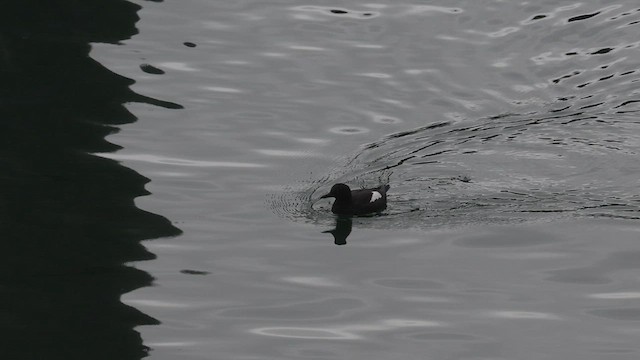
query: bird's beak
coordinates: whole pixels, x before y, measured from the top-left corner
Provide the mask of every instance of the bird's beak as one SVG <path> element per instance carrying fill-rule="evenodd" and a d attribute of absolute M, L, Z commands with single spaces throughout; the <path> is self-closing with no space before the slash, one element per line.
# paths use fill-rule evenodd
<path fill-rule="evenodd" d="M 327 198 L 333 197 L 334 195 L 330 193 L 328 193 L 324 195 L 319 198 L 315 201 L 314 202 L 314 203 L 322 199 Z"/>

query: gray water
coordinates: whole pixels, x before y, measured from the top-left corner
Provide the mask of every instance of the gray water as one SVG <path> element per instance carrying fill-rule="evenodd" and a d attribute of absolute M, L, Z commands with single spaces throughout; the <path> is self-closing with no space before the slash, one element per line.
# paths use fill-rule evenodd
<path fill-rule="evenodd" d="M 194 1 L 143 2 L 135 36 L 118 44 L 94 44 L 91 56 L 112 71 L 135 80 L 135 93 L 183 105 L 185 109 L 168 109 L 142 103 L 129 103 L 126 108 L 139 119 L 106 139 L 123 149 L 98 155 L 116 160 L 152 180 L 145 188 L 152 194 L 135 199 L 137 207 L 168 218 L 183 234 L 143 243 L 158 258 L 133 264 L 155 278 L 154 285 L 127 293 L 121 300 L 161 323 L 137 328 L 155 359 L 638 359 L 640 339 L 640 198 L 639 194 L 640 110 L 640 7 L 635 1 L 465 1 L 394 2 Z M 358 187 L 390 182 L 389 206 L 383 215 L 336 222 L 327 201 L 314 202 L 336 181 Z"/>

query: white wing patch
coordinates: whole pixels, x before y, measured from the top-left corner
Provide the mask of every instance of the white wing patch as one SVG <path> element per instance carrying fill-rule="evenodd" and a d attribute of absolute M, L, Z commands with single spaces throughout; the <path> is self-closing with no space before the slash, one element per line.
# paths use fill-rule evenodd
<path fill-rule="evenodd" d="M 374 202 L 379 199 L 383 197 L 382 196 L 379 192 L 375 191 L 373 191 L 372 194 L 370 201 L 370 203 Z"/>

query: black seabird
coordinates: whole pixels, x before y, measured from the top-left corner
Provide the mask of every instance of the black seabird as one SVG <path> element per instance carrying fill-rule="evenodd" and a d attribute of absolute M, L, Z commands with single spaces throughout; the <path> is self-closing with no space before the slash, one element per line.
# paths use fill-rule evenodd
<path fill-rule="evenodd" d="M 382 212 L 386 207 L 387 200 L 386 193 L 390 186 L 388 185 L 382 185 L 378 188 L 368 189 L 351 190 L 347 184 L 338 183 L 333 185 L 329 193 L 320 197 L 323 198 L 335 197 L 335 200 L 332 206 L 332 212 L 339 215 L 363 215 Z"/>

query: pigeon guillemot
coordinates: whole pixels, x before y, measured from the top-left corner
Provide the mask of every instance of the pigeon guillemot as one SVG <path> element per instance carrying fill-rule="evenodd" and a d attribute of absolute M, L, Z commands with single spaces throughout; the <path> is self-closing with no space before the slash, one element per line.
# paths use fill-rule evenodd
<path fill-rule="evenodd" d="M 333 185 L 329 193 L 320 198 L 326 198 L 333 197 L 336 199 L 332 206 L 332 212 L 341 215 L 362 215 L 374 213 L 378 213 L 386 209 L 386 192 L 390 186 L 388 185 L 382 185 L 378 188 L 370 189 L 351 190 L 347 184 L 338 183 Z"/>

